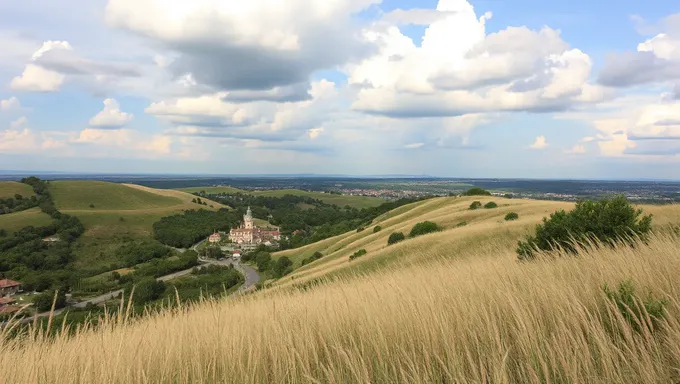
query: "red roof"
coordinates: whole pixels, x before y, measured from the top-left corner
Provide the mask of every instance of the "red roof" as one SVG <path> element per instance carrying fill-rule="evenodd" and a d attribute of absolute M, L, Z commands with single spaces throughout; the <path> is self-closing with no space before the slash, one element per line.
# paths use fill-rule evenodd
<path fill-rule="evenodd" d="M 8 297 L 0 297 L 0 305 L 5 305 L 13 303 L 17 301 L 12 298 Z"/>
<path fill-rule="evenodd" d="M 8 314 L 16 312 L 20 310 L 22 308 L 19 306 L 8 306 L 10 305 L 0 308 L 0 315 L 3 314 Z"/>
<path fill-rule="evenodd" d="M 6 288 L 13 287 L 21 285 L 21 283 L 16 281 L 5 278 L 5 279 L 0 280 L 0 288 Z"/>
<path fill-rule="evenodd" d="M 233 254 L 241 254 L 241 250 L 235 250 L 234 249 Z"/>

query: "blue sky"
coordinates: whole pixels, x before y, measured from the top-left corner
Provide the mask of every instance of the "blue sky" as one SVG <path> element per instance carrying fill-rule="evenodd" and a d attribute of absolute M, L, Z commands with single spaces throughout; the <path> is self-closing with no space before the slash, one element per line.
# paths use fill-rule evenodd
<path fill-rule="evenodd" d="M 340 0 L 333 2 L 290 0 L 277 6 L 264 1 L 170 0 L 163 2 L 148 0 L 65 0 L 61 2 L 37 1 L 0 3 L 0 106 L 0 169 L 34 171 L 255 174 L 259 173 L 418 174 L 457 177 L 614 178 L 680 178 L 680 44 L 680 6 L 672 2 L 492 0 Z"/>

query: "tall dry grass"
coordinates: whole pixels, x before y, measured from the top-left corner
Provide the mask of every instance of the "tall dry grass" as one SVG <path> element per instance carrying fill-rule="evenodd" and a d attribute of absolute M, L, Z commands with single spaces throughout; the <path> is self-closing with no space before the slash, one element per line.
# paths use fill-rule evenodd
<path fill-rule="evenodd" d="M 132 322 L 123 317 L 108 319 L 99 330 L 81 330 L 72 335 L 47 338 L 36 335 L 0 342 L 0 381 L 13 383 L 423 383 L 671 383 L 680 381 L 680 283 L 680 240 L 673 235 L 656 236 L 648 245 L 629 248 L 592 250 L 580 256 L 518 263 L 511 249 L 490 249 L 473 258 L 457 259 L 443 258 L 432 263 L 383 270 L 367 276 L 348 277 L 304 291 L 293 289 L 279 289 L 219 302 L 204 302 L 188 312 L 170 311 Z M 613 285 L 631 278 L 640 292 L 668 298 L 667 317 L 657 328 L 636 333 L 602 291 L 603 284 Z"/>

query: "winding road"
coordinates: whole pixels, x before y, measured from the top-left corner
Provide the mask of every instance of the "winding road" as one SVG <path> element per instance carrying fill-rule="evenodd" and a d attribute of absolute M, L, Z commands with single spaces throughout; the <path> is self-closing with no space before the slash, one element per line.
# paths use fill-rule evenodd
<path fill-rule="evenodd" d="M 224 266 L 233 265 L 244 277 L 244 282 L 236 293 L 243 293 L 253 289 L 256 283 L 260 281 L 260 277 L 256 271 L 251 267 L 229 258 L 221 260 L 198 258 L 200 263 L 199 268 L 209 265 L 219 265 Z M 117 297 L 124 291 L 120 289 L 73 304 L 69 307 L 62 308 L 54 311 L 53 314 L 55 316 L 60 314 L 71 307 L 80 308 L 84 308 L 89 304 L 99 304 Z M 156 278 L 160 281 L 167 281 L 190 274 L 193 268 L 183 270 Z M 32 322 L 35 317 L 41 317 L 50 316 L 50 311 L 36 314 L 21 320 L 22 323 Z M 190 248 L 194 250 L 202 243 L 207 240 L 205 238 Z M 184 250 L 177 249 L 178 251 L 183 252 Z M 5 324 L 0 323 L 0 326 Z"/>

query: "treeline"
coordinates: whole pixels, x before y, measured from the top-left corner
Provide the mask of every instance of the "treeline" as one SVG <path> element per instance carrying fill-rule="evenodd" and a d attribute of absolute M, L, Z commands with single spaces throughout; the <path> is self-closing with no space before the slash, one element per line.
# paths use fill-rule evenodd
<path fill-rule="evenodd" d="M 15 196 L 6 198 L 0 198 L 0 214 L 7 214 L 21 211 L 29 209 L 38 206 L 38 201 L 36 196 L 24 197 L 19 194 L 15 194 Z"/>
<path fill-rule="evenodd" d="M 164 244 L 179 248 L 187 248 L 208 236 L 215 230 L 227 230 L 238 225 L 242 218 L 242 214 L 238 212 L 222 209 L 218 211 L 194 210 L 186 211 L 182 214 L 165 217 L 153 224 L 154 235 L 157 240 Z"/>
<path fill-rule="evenodd" d="M 0 274 L 15 280 L 22 282 L 24 289 L 41 291 L 51 288 L 59 288 L 65 290 L 78 279 L 76 272 L 68 266 L 73 259 L 72 245 L 75 241 L 84 231 L 84 226 L 76 217 L 63 214 L 56 209 L 49 193 L 47 183 L 35 177 L 29 177 L 20 181 L 31 186 L 36 194 L 36 202 L 43 212 L 49 215 L 54 221 L 50 225 L 39 227 L 28 226 L 14 233 L 14 236 L 0 239 Z M 59 241 L 51 242 L 42 241 L 46 237 L 56 237 Z"/>

